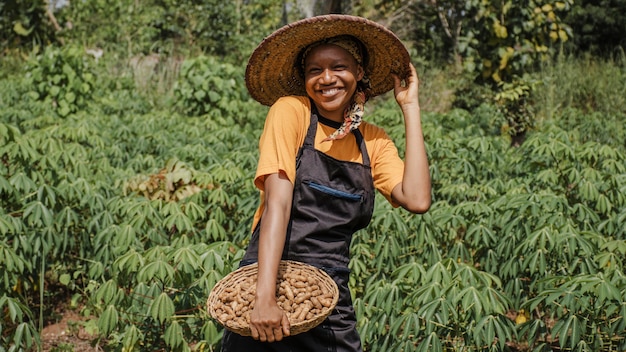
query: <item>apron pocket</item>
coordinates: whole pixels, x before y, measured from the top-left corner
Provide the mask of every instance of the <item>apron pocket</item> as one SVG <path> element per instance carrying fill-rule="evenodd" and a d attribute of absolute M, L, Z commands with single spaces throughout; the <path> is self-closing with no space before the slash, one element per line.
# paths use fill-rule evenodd
<path fill-rule="evenodd" d="M 349 201 L 358 202 L 362 202 L 363 196 L 359 194 L 355 194 L 339 190 L 326 186 L 310 181 L 303 181 L 303 184 L 315 190 L 337 198 L 344 199 Z"/>

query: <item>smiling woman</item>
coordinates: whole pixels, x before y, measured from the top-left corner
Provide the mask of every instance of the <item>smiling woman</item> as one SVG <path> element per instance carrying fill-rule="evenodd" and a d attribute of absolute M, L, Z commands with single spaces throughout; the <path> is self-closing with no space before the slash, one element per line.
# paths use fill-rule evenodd
<path fill-rule="evenodd" d="M 404 46 L 394 34 L 380 25 L 363 18 L 343 15 L 329 15 L 306 19 L 286 26 L 266 38 L 252 54 L 246 72 L 246 83 L 251 96 L 270 108 L 259 144 L 260 154 L 254 182 L 260 192 L 260 204 L 255 214 L 250 242 L 240 266 L 258 263 L 255 299 L 249 320 L 251 336 L 242 336 L 226 330 L 222 342 L 222 351 L 321 351 L 358 352 L 362 350 L 349 288 L 349 248 L 353 234 L 368 225 L 371 220 L 376 189 L 395 207 L 400 206 L 414 213 L 427 212 L 431 202 L 429 169 L 421 126 L 417 75 Z M 303 262 L 325 270 L 340 288 L 338 302 L 332 313 L 319 325 L 305 332 L 292 335 L 288 316 L 276 302 L 277 272 L 281 259 Z M 404 117 L 406 132 L 406 152 L 404 161 L 399 156 L 396 146 L 383 129 L 364 120 L 364 105 L 368 99 L 393 89 Z"/>

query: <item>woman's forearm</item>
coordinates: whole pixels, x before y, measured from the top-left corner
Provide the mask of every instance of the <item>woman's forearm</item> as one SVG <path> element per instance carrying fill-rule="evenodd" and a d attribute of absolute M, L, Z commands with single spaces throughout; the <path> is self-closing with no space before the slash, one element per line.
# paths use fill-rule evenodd
<path fill-rule="evenodd" d="M 431 203 L 431 185 L 429 167 L 421 124 L 420 107 L 417 105 L 413 107 L 403 106 L 406 133 L 405 168 L 401 185 L 402 203 L 407 210 L 417 213 L 423 213 L 427 211 Z"/>
<path fill-rule="evenodd" d="M 275 299 L 275 293 L 278 268 L 284 246 L 290 213 L 293 190 L 293 184 L 281 173 L 268 175 L 265 181 L 265 208 L 260 225 L 260 236 L 259 241 L 258 264 L 257 301 L 266 301 L 271 299 Z"/>
<path fill-rule="evenodd" d="M 395 187 L 392 192 L 392 199 L 406 209 L 415 213 L 425 213 L 431 205 L 431 184 L 429 167 L 422 128 L 418 91 L 418 78 L 415 69 L 411 64 L 411 73 L 404 83 L 396 75 L 394 88 L 396 99 L 400 106 L 404 117 L 406 146 L 404 172 L 402 182 Z"/>

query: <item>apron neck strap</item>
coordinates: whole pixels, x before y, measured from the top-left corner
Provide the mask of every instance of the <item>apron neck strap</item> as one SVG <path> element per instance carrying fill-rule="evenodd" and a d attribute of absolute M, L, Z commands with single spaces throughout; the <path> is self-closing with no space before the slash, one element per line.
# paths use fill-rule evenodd
<path fill-rule="evenodd" d="M 310 98 L 311 111 L 310 120 L 310 124 L 308 128 L 306 137 L 303 146 L 308 147 L 314 149 L 314 145 L 317 128 L 317 124 L 319 119 L 318 116 L 322 118 L 318 111 L 316 106 Z M 362 156 L 363 164 L 370 167 L 370 161 L 365 142 L 363 137 L 359 129 L 356 129 L 350 132 L 354 134 L 357 145 L 359 148 Z"/>

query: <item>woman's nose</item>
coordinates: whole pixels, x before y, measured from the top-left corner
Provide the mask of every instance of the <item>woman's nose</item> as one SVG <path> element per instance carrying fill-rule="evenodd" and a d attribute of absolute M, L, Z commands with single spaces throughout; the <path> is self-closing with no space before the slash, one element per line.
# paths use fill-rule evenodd
<path fill-rule="evenodd" d="M 334 82 L 335 78 L 334 74 L 333 74 L 332 70 L 328 69 L 325 69 L 322 73 L 320 78 L 321 82 L 325 84 L 332 83 Z"/>

